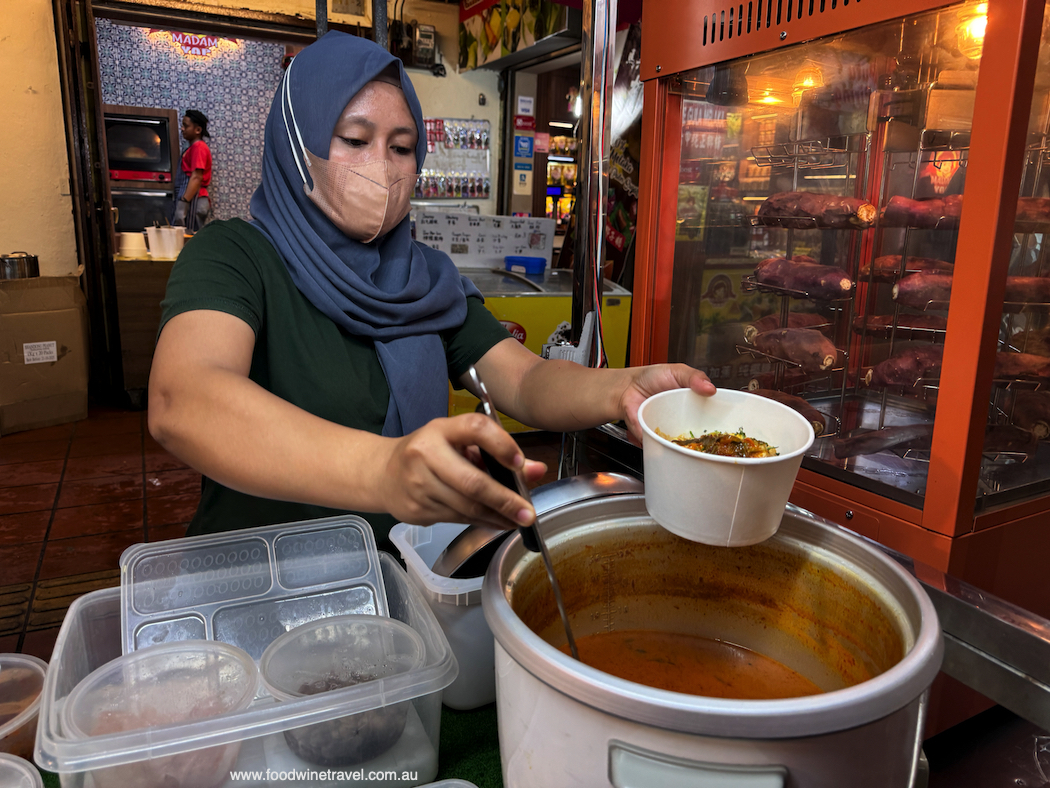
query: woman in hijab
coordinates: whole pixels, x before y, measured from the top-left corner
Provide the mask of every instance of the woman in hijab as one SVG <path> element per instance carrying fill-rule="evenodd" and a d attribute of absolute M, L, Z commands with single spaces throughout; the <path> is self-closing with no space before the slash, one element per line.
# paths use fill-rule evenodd
<path fill-rule="evenodd" d="M 159 443 L 205 475 L 201 504 L 188 532 L 193 534 L 356 512 L 370 520 L 382 550 L 393 523 L 477 522 L 506 527 L 531 523 L 536 515 L 525 499 L 491 479 L 476 463 L 479 447 L 534 481 L 544 472 L 543 464 L 526 460 L 512 437 L 481 413 L 447 417 L 447 381 L 460 386 L 471 363 L 477 367 L 500 411 L 543 430 L 572 431 L 623 418 L 637 435 L 637 407 L 651 393 L 684 386 L 709 395 L 715 389 L 703 374 L 682 364 L 599 371 L 568 362 L 541 360 L 519 343 L 485 310 L 481 296 L 446 255 L 411 240 L 408 203 L 427 148 L 420 104 L 399 60 L 367 40 L 333 31 L 294 57 L 277 92 L 266 125 L 262 182 L 251 201 L 252 223 L 237 219 L 209 224 L 186 245 L 169 279 L 150 382 L 149 428 Z"/>

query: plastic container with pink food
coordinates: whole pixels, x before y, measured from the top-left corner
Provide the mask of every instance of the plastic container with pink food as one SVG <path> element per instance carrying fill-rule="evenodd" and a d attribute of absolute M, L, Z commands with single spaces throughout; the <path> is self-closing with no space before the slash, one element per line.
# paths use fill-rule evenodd
<path fill-rule="evenodd" d="M 150 554 L 153 568 L 175 567 L 159 580 L 146 617 L 130 628 L 120 589 L 106 589 L 81 596 L 71 606 L 58 636 L 42 695 L 34 760 L 43 768 L 58 773 L 62 788 L 206 788 L 279 785 L 404 786 L 430 784 L 437 775 L 442 690 L 455 679 L 458 668 L 451 649 L 429 606 L 398 563 L 375 549 L 370 529 L 361 518 L 341 517 L 139 546 L 138 557 Z M 299 691 L 306 678 L 290 676 L 292 693 L 268 692 L 257 665 L 259 650 L 279 641 L 290 644 L 283 656 L 293 670 L 307 666 L 307 656 L 324 650 L 297 635 L 313 631 L 338 656 L 343 645 L 355 652 L 374 640 L 397 671 L 368 670 L 368 680 L 314 693 Z M 298 741 L 306 733 L 352 730 L 362 732 L 364 739 L 344 739 L 364 757 L 336 782 L 313 748 L 317 736 Z M 372 613 L 342 614 L 360 601 L 353 574 L 378 580 L 377 598 L 389 616 Z M 347 541 L 328 538 L 322 532 L 342 533 L 357 525 L 370 542 L 360 560 L 348 560 Z M 349 618 L 365 620 L 351 635 L 323 624 Z M 206 639 L 179 640 L 189 630 L 185 621 L 205 623 Z M 200 610 L 160 601 L 192 598 L 196 587 L 202 588 Z M 135 650 L 122 654 L 122 635 L 129 635 Z M 224 636 L 241 640 L 240 645 L 221 642 Z M 240 597 L 231 592 L 230 584 L 239 583 Z M 247 561 L 230 568 L 227 558 Z M 269 634 L 261 638 L 253 619 Z M 137 595 L 125 589 L 125 603 Z M 303 641 L 314 645 L 298 654 Z M 377 774 L 397 775 L 384 782 Z M 221 556 L 222 576 L 215 574 Z"/>
<path fill-rule="evenodd" d="M 47 670 L 47 663 L 34 656 L 22 654 L 0 654 L 0 753 L 5 753 L 31 760 L 36 732 L 41 693 Z"/>

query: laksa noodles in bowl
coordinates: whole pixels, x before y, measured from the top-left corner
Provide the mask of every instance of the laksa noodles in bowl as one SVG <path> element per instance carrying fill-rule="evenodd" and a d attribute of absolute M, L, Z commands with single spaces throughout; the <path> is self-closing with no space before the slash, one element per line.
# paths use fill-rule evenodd
<path fill-rule="evenodd" d="M 779 455 L 776 448 L 762 441 L 746 435 L 742 427 L 731 433 L 716 431 L 695 436 L 692 432 L 685 436 L 672 437 L 657 429 L 656 434 L 660 437 L 691 450 L 721 456 L 747 458 L 770 457 Z"/>
<path fill-rule="evenodd" d="M 722 546 L 741 546 L 759 543 L 773 535 L 778 528 L 803 456 L 816 438 L 811 423 L 793 409 L 775 401 L 746 392 L 723 389 L 704 397 L 688 389 L 675 389 L 647 398 L 637 413 L 643 432 L 643 460 L 647 510 L 656 522 L 673 533 L 696 542 Z"/>

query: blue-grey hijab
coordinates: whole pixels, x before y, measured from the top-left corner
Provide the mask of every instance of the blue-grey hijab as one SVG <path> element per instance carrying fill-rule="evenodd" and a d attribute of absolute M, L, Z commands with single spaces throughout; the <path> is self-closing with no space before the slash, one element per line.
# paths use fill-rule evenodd
<path fill-rule="evenodd" d="M 290 103 L 305 147 L 316 156 L 327 160 L 332 133 L 344 108 L 361 89 L 392 64 L 396 64 L 402 90 L 419 132 L 416 148 L 417 172 L 422 168 L 426 152 L 426 134 L 420 104 L 400 60 L 366 39 L 333 30 L 297 54 L 273 101 L 266 123 L 262 181 L 249 203 L 254 223 L 278 249 L 296 286 L 313 305 L 349 334 L 373 339 L 391 394 L 382 435 L 401 436 L 447 413 L 447 366 L 439 332 L 462 325 L 467 314 L 466 295 L 481 296 L 476 287 L 459 273 L 447 255 L 413 240 L 408 216 L 385 236 L 367 244 L 355 241 L 343 234 L 307 196 L 293 149 L 283 114 Z"/>

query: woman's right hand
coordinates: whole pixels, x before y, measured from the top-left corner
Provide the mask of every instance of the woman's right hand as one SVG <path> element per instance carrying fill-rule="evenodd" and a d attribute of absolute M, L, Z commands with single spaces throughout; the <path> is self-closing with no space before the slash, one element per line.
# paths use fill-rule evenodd
<path fill-rule="evenodd" d="M 535 512 L 531 505 L 516 493 L 493 479 L 481 465 L 479 446 L 510 469 L 522 468 L 528 481 L 536 481 L 547 469 L 544 463 L 526 460 L 514 439 L 491 419 L 478 412 L 434 420 L 410 434 L 395 440 L 390 454 L 386 459 L 380 482 L 388 511 L 400 521 L 420 525 L 429 525 L 440 522 L 462 522 L 488 525 L 509 529 L 535 521 Z"/>

